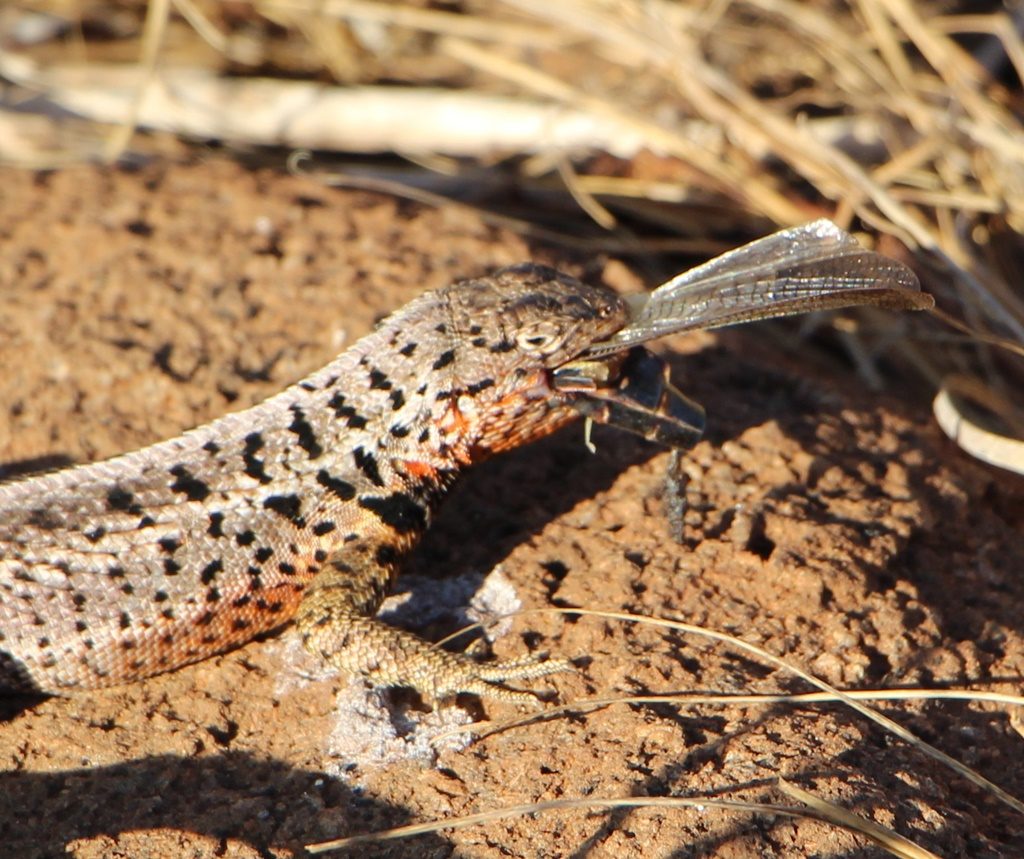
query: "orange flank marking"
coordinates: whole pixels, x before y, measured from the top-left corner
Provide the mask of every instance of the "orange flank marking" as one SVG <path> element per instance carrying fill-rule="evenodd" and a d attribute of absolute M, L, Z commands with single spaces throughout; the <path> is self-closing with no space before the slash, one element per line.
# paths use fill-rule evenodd
<path fill-rule="evenodd" d="M 457 402 L 453 400 L 439 422 L 440 429 L 446 434 L 450 434 L 463 435 L 469 428 L 469 424 L 459 408 Z"/>
<path fill-rule="evenodd" d="M 464 465 L 469 465 L 471 462 L 466 451 L 464 441 L 471 429 L 470 423 L 460 409 L 457 401 L 452 400 L 449 404 L 448 408 L 437 424 L 438 428 L 446 439 L 452 445 L 450 455 L 457 461 Z"/>
<path fill-rule="evenodd" d="M 417 478 L 436 478 L 437 474 L 437 470 L 430 464 L 414 460 L 400 460 L 402 466 L 404 470 L 409 476 Z"/>

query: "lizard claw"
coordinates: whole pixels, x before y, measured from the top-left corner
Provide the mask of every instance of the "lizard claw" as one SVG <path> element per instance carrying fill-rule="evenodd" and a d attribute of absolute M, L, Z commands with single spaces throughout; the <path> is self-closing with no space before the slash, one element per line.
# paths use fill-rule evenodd
<path fill-rule="evenodd" d="M 526 655 L 515 659 L 488 663 L 481 663 L 463 656 L 452 654 L 454 661 L 446 665 L 432 691 L 433 697 L 443 698 L 462 693 L 474 694 L 480 697 L 535 705 L 546 697 L 541 693 L 511 688 L 504 684 L 510 680 L 530 680 L 573 669 L 572 663 L 566 658 L 548 658 L 547 654 Z"/>

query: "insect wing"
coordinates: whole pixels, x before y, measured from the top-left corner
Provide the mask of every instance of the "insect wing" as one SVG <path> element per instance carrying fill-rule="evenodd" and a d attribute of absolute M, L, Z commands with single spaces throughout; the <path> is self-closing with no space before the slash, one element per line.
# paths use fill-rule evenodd
<path fill-rule="evenodd" d="M 825 219 L 781 231 L 736 249 L 681 274 L 646 295 L 632 298 L 633 316 L 630 322 L 608 340 L 592 345 L 585 355 L 593 358 L 673 333 L 696 329 L 708 329 L 749 321 L 810 311 L 867 304 L 894 309 L 924 309 L 934 304 L 930 296 L 921 292 L 916 276 L 904 264 L 864 249 L 854 238 Z"/>

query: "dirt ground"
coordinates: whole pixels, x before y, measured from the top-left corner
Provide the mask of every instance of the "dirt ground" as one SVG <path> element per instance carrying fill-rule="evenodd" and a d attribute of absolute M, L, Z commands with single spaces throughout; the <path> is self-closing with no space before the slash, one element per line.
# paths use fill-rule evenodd
<path fill-rule="evenodd" d="M 898 391 L 870 394 L 839 361 L 810 361 L 748 329 L 668 341 L 676 382 L 709 410 L 708 436 L 682 461 L 686 480 L 665 495 L 669 454 L 623 433 L 597 430 L 597 456 L 587 453 L 578 427 L 477 468 L 454 493 L 399 586 L 415 586 L 405 617 L 425 635 L 438 639 L 461 623 L 461 604 L 426 620 L 416 606 L 481 585 L 498 605 L 516 596 L 527 609 L 568 605 L 669 616 L 733 633 L 844 687 L 964 686 L 1017 693 L 1024 670 L 1023 484 L 967 461 L 931 424 L 926 404 Z M 305 843 L 397 825 L 558 798 L 695 795 L 786 803 L 775 782 L 780 777 L 900 832 L 942 856 L 1024 856 L 1024 821 L 971 784 L 838 705 L 610 708 L 508 730 L 470 745 L 448 742 L 431 755 L 423 737 L 468 717 L 506 719 L 526 712 L 493 701 L 431 713 L 401 694 L 371 694 L 302 660 L 288 632 L 145 683 L 67 699 L 0 701 L 0 855 L 12 857 L 282 857 L 298 855 Z M 52 174 L 0 173 L 0 475 L 111 456 L 258 401 L 317 367 L 420 291 L 525 258 L 600 277 L 603 267 L 522 240 L 460 211 L 428 209 L 205 157 L 194 162 L 124 171 L 82 169 Z M 706 809 L 520 815 L 460 831 L 356 850 L 352 856 L 869 857 L 886 855 L 858 837 L 822 823 Z M 807 691 L 791 676 L 707 640 L 606 621 L 528 614 L 494 645 L 499 657 L 521 654 L 527 644 L 577 658 L 579 670 L 549 680 L 562 702 L 621 693 Z M 1004 710 L 990 704 L 943 703 L 879 704 L 881 710 L 1017 796 L 1024 796 L 1023 741 Z M 616 284 L 640 282 L 615 261 L 603 269 Z M 686 503 L 681 529 L 670 524 L 681 495 Z"/>

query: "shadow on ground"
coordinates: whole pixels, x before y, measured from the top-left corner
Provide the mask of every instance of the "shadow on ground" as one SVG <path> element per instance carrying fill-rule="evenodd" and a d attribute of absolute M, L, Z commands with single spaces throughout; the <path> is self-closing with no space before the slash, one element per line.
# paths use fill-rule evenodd
<path fill-rule="evenodd" d="M 0 773 L 0 856 L 32 859 L 65 855 L 67 846 L 78 839 L 113 838 L 138 830 L 168 829 L 210 838 L 210 855 L 219 855 L 229 840 L 240 841 L 269 857 L 271 848 L 284 848 L 299 852 L 304 843 L 408 823 L 408 816 L 399 809 L 358 794 L 325 774 L 298 770 L 280 762 L 229 752 L 222 755 L 188 759 L 169 756 L 153 757 L 107 766 L 86 766 L 79 770 L 47 773 Z M 445 848 L 447 841 L 434 835 L 418 839 L 415 846 L 426 854 Z M 21 808 L 46 808 L 45 817 L 17 815 L 12 800 Z M 361 846 L 359 856 L 384 855 Z"/>

